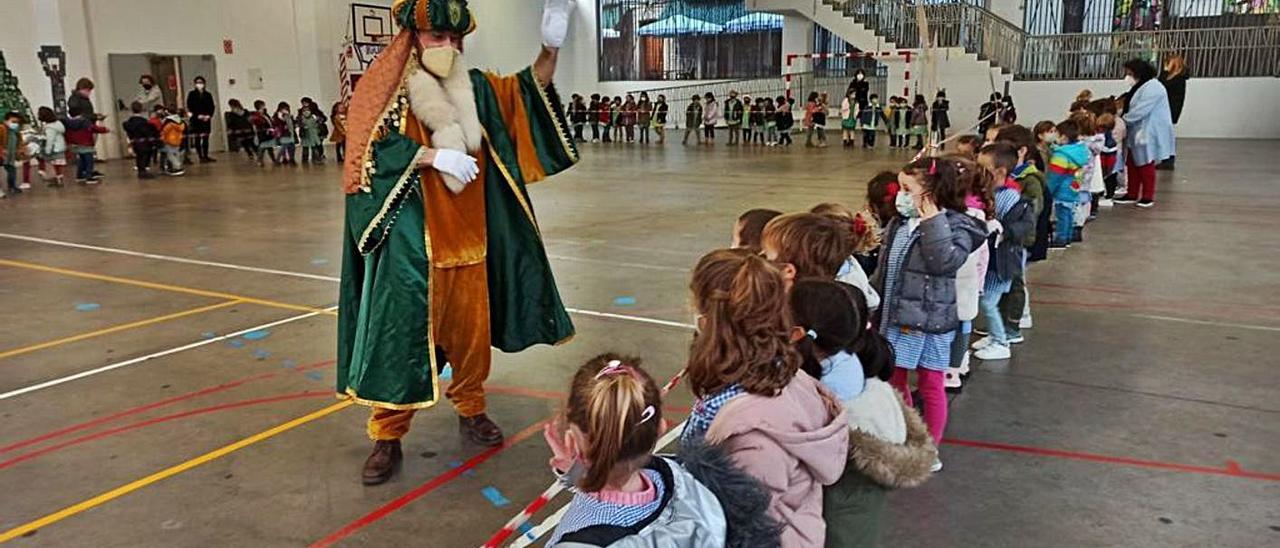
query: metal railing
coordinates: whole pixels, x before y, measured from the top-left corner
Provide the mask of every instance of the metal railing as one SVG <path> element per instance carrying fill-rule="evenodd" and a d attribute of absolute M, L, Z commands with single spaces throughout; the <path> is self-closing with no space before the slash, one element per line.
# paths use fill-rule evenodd
<path fill-rule="evenodd" d="M 1187 61 L 1190 74 L 1199 77 L 1237 77 L 1280 76 L 1280 26 L 1275 25 L 1228 28 L 1197 28 L 1081 34 L 1032 35 L 986 9 L 964 2 L 924 5 L 932 47 L 956 47 L 989 61 L 1018 80 L 1118 79 L 1123 73 L 1122 64 L 1129 59 L 1139 57 L 1155 61 L 1170 53 L 1181 53 Z M 822 0 L 827 4 L 900 48 L 921 49 L 920 33 L 916 17 L 916 6 L 901 0 Z"/>

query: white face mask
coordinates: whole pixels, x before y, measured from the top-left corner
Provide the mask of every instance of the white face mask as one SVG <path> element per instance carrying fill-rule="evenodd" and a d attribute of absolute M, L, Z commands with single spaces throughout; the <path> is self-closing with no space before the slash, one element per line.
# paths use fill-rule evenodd
<path fill-rule="evenodd" d="M 7 123 L 7 125 L 10 130 L 16 130 L 19 128 L 19 124 L 16 122 L 11 122 Z"/>
<path fill-rule="evenodd" d="M 1126 75 L 1124 78 L 1125 85 L 1129 87 L 1133 87 L 1137 82 L 1135 78 L 1131 75 Z"/>
<path fill-rule="evenodd" d="M 203 83 L 196 83 L 195 85 L 195 89 L 203 91 L 205 88 L 205 84 Z"/>
<path fill-rule="evenodd" d="M 865 76 L 862 74 L 857 74 L 855 77 L 856 80 L 860 81 L 864 80 Z"/>
<path fill-rule="evenodd" d="M 895 202 L 895 206 L 901 216 L 910 219 L 920 215 L 914 203 L 912 195 L 908 192 L 904 191 L 900 191 L 896 197 Z"/>
<path fill-rule="evenodd" d="M 436 46 L 423 49 L 420 55 L 420 61 L 423 67 L 430 73 L 438 78 L 446 78 L 451 74 L 455 60 L 459 53 L 458 50 L 450 46 Z"/>

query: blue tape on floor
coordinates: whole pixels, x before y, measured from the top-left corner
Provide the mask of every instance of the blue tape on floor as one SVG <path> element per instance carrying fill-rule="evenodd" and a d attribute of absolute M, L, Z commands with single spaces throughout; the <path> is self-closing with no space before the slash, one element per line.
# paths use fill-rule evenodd
<path fill-rule="evenodd" d="M 210 246 L 206 245 L 200 245 L 195 247 L 195 251 L 203 253 L 208 251 L 211 249 Z"/>
<path fill-rule="evenodd" d="M 452 469 L 460 467 L 464 463 L 461 463 L 463 462 L 458 460 L 448 461 L 447 466 Z"/>
<path fill-rule="evenodd" d="M 306 373 L 306 376 L 310 379 L 316 381 L 323 381 L 323 375 L 318 371 L 311 371 Z"/>
<path fill-rule="evenodd" d="M 289 369 L 294 369 L 297 365 L 295 361 L 286 359 L 282 363 L 282 367 Z"/>
<path fill-rule="evenodd" d="M 261 340 L 266 338 L 270 335 L 270 331 L 265 329 L 248 332 L 244 334 L 243 338 L 247 340 L 254 341 Z"/>
<path fill-rule="evenodd" d="M 202 332 L 202 337 L 206 339 L 212 339 L 217 337 L 217 334 L 213 332 Z"/>
<path fill-rule="evenodd" d="M 83 312 L 87 312 L 96 311 L 100 309 L 101 305 L 97 303 L 86 302 L 82 303 L 76 303 L 74 308 L 78 311 Z"/>
<path fill-rule="evenodd" d="M 520 535 L 525 535 L 531 531 L 534 525 L 528 521 L 523 522 L 517 529 L 517 533 Z"/>
<path fill-rule="evenodd" d="M 504 497 L 496 487 L 488 486 L 481 490 L 482 495 L 494 506 L 500 508 L 510 505 L 510 501 Z"/>
<path fill-rule="evenodd" d="M 452 371 L 451 365 L 447 365 L 438 373 L 438 378 L 443 381 L 447 381 L 451 380 L 453 372 Z"/>
<path fill-rule="evenodd" d="M 242 348 L 246 345 L 244 342 L 238 339 L 232 339 L 227 342 L 227 345 L 233 348 Z"/>
<path fill-rule="evenodd" d="M 326 258 L 320 257 L 316 257 L 311 259 L 310 263 L 315 266 L 320 266 L 328 264 L 329 260 Z"/>
<path fill-rule="evenodd" d="M 263 360 L 270 356 L 270 352 L 260 349 L 256 349 L 253 353 L 254 357 L 259 360 Z"/>
<path fill-rule="evenodd" d="M 633 306 L 636 304 L 636 300 L 634 297 L 626 296 L 622 296 L 615 298 L 613 302 L 615 306 Z"/>

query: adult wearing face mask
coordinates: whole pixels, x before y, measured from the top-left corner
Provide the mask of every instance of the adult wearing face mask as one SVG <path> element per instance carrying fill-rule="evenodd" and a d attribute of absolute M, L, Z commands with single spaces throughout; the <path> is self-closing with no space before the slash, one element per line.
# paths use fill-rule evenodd
<path fill-rule="evenodd" d="M 1123 118 L 1127 127 L 1125 139 L 1128 182 L 1128 193 L 1114 201 L 1119 204 L 1136 203 L 1138 207 L 1146 208 L 1153 207 L 1156 189 L 1156 165 L 1174 155 L 1175 139 L 1171 110 L 1166 88 L 1156 79 L 1157 73 L 1155 67 L 1143 59 L 1135 58 L 1124 63 L 1125 81 L 1130 88 Z"/>
<path fill-rule="evenodd" d="M 198 154 L 200 162 L 205 163 L 217 161 L 209 156 L 209 137 L 212 129 L 211 124 L 216 111 L 216 106 L 212 94 L 206 90 L 206 79 L 202 76 L 198 76 L 193 80 L 194 88 L 187 94 L 186 106 L 191 118 L 192 146 Z"/>
<path fill-rule="evenodd" d="M 855 72 L 854 77 L 848 87 L 846 95 L 852 94 L 859 108 L 866 107 L 869 101 L 869 83 L 866 79 L 864 70 L 858 68 Z"/>
<path fill-rule="evenodd" d="M 400 439 L 407 434 L 414 411 L 435 405 L 443 396 L 453 401 L 462 438 L 478 445 L 498 446 L 504 438 L 501 428 L 487 416 L 484 383 L 490 371 L 491 347 L 514 353 L 533 345 L 563 342 L 575 333 L 555 285 L 526 186 L 567 169 L 579 161 L 553 81 L 559 50 L 566 38 L 575 0 L 546 0 L 541 23 L 542 46 L 530 68 L 506 77 L 470 68 L 461 56 L 465 38 L 477 26 L 466 0 L 395 0 L 390 11 L 401 30 L 363 75 L 349 108 L 343 188 L 346 194 L 345 247 L 338 328 L 337 393 L 372 409 L 366 429 L 374 444 L 361 475 L 367 486 L 388 481 L 403 460 Z M 448 362 L 453 378 L 445 392 L 438 376 Z"/>
<path fill-rule="evenodd" d="M 160 88 L 155 85 L 154 78 L 150 75 L 142 75 L 139 79 L 139 89 L 132 100 L 143 105 L 143 112 L 148 113 L 152 112 L 156 106 L 163 103 L 163 96 Z"/>

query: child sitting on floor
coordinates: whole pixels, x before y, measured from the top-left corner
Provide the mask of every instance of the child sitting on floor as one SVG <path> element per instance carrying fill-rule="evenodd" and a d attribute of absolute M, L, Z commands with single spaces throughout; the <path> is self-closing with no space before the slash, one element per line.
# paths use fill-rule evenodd
<path fill-rule="evenodd" d="M 606 353 L 587 362 L 575 373 L 564 415 L 556 423 L 544 426 L 544 436 L 553 453 L 550 463 L 558 478 L 576 492 L 547 546 L 609 546 L 627 539 L 626 544 L 696 548 L 732 545 L 746 535 L 756 542 L 771 535 L 776 544 L 777 526 L 763 514 L 770 498 L 758 483 L 727 463 L 727 457 L 701 444 L 681 453 L 682 461 L 650 455 L 665 429 L 660 391 L 651 376 L 640 367 L 639 360 Z M 714 493 L 697 477 L 705 477 L 722 492 Z M 727 524 L 725 506 L 733 513 L 733 521 Z"/>

